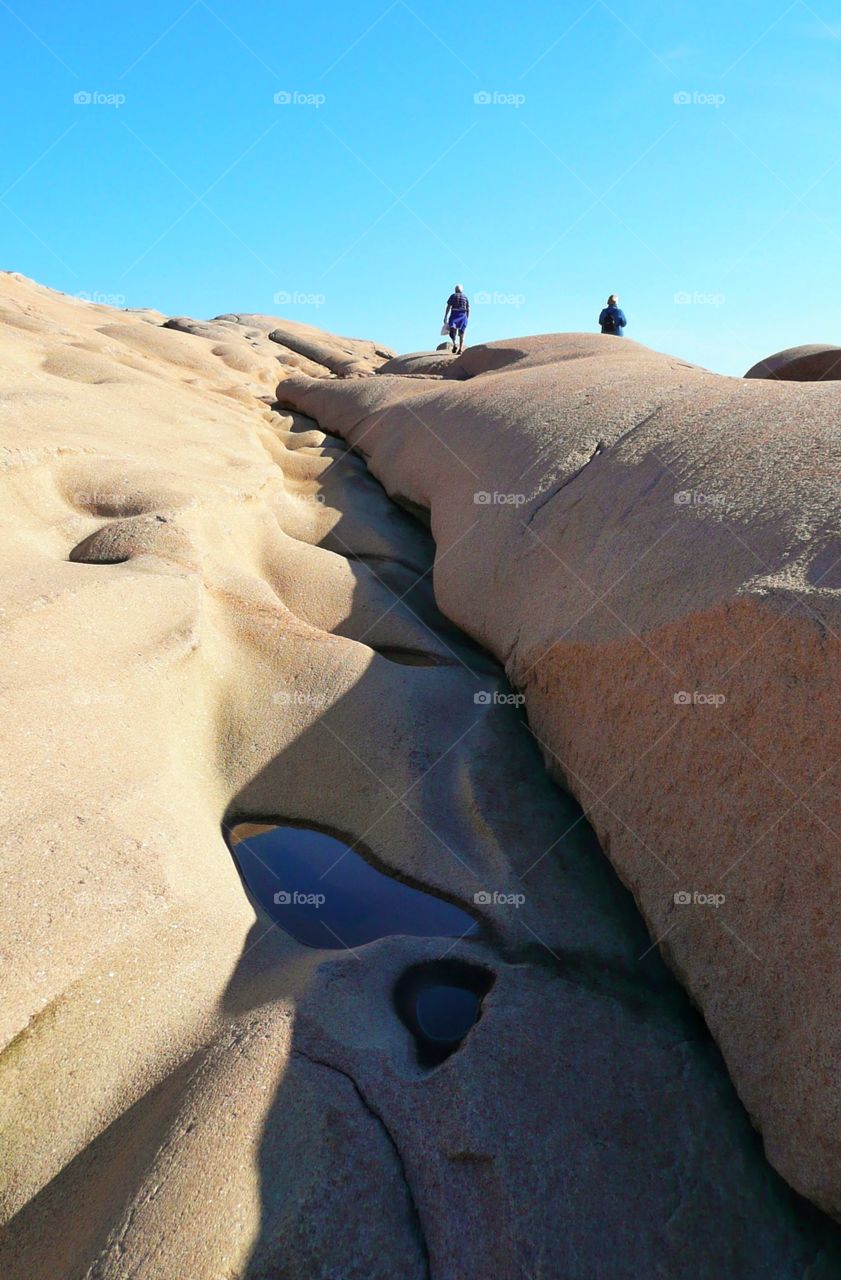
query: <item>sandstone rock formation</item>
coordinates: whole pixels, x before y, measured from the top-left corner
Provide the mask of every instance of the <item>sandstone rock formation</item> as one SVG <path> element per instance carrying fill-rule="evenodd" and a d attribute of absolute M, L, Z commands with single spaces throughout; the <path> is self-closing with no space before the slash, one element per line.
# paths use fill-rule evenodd
<path fill-rule="evenodd" d="M 514 686 L 524 692 L 531 727 L 552 773 L 575 794 L 674 969 L 703 1010 L 772 1161 L 799 1190 L 833 1213 L 841 1214 L 840 1031 L 841 969 L 837 963 L 838 840 L 841 824 L 838 695 L 841 652 L 841 529 L 838 499 L 839 426 L 836 390 L 720 377 L 636 345 L 587 335 L 552 335 L 473 348 L 451 364 L 442 381 L 380 377 L 349 387 L 292 379 L 279 390 L 284 403 L 311 414 L 367 457 L 372 472 L 398 500 L 429 511 L 436 546 L 435 593 L 442 611 L 502 661 Z"/>
<path fill-rule="evenodd" d="M 449 347 L 434 353 L 427 352 L 413 353 L 395 357 L 380 365 L 376 372 L 382 374 L 422 375 L 427 376 L 443 375 L 456 358 Z"/>
<path fill-rule="evenodd" d="M 759 378 L 790 381 L 831 381 L 841 379 L 841 347 L 824 344 L 813 344 L 787 349 L 759 361 L 745 374 L 746 378 Z"/>
<path fill-rule="evenodd" d="M 255 314 L 226 314 L 209 321 L 197 321 L 183 316 L 164 321 L 165 327 L 213 341 L 212 353 L 239 371 L 246 372 L 276 359 L 287 372 L 295 371 L 318 377 L 344 377 L 365 376 L 378 370 L 395 353 L 370 341 L 341 338 L 295 321 L 278 322 L 277 317 Z"/>
<path fill-rule="evenodd" d="M 520 1280 L 524 1275 L 829 1280 L 841 1271 L 841 1231 L 791 1192 L 768 1165 L 703 1024 L 668 971 L 573 799 L 550 782 L 500 666 L 435 608 L 431 577 L 448 614 L 502 654 L 528 695 L 536 738 L 571 746 L 566 770 L 650 916 L 657 886 L 610 814 L 622 816 L 664 856 L 675 811 L 686 818 L 686 858 L 698 852 L 689 804 L 693 778 L 732 763 L 701 709 L 669 708 L 684 739 L 658 774 L 638 749 L 659 709 L 656 670 L 597 614 L 571 657 L 555 627 L 559 607 L 574 612 L 576 585 L 555 572 L 555 555 L 607 564 L 599 591 L 618 590 L 623 535 L 657 569 L 647 596 L 628 565 L 640 616 L 656 602 L 665 618 L 645 636 L 651 646 L 731 646 L 755 601 L 684 626 L 678 612 L 705 583 L 694 526 L 671 544 L 669 577 L 634 514 L 659 482 L 631 437 L 610 451 L 645 399 L 710 405 L 732 422 L 731 383 L 710 379 L 624 343 L 607 367 L 583 339 L 544 340 L 468 353 L 441 377 L 339 377 L 376 368 L 385 351 L 248 315 L 197 322 L 79 304 L 14 275 L 0 275 L 0 510 L 4 892 L 0 906 L 4 1000 L 0 1027 L 1 1273 L 10 1280 L 288 1278 L 292 1280 Z M 222 835 L 222 823 L 275 818 L 341 834 L 386 872 L 461 905 L 482 923 L 480 939 L 390 937 L 355 950 L 303 948 L 247 898 Z M 393 1001 L 402 974 L 447 956 L 483 970 L 492 986 L 462 1048 L 433 1070 L 420 1065 Z M 431 509 L 433 535 L 388 499 L 361 459 L 307 416 L 270 407 L 281 329 L 288 352 L 315 366 L 313 378 L 283 381 L 282 392 L 358 443 L 403 504 Z M 476 503 L 459 478 L 465 464 L 482 480 L 528 468 L 556 489 L 545 510 Z M 560 493 L 590 457 L 611 471 L 602 501 L 558 523 Z M 739 982 L 746 1016 L 761 1005 L 763 978 L 720 954 L 720 1009 L 728 1014 Z M 819 660 L 803 616 L 787 647 L 812 685 Z M 708 919 L 687 916 L 686 971 L 695 988 Z M 726 840 L 749 782 L 743 770 L 713 833 Z M 828 1091 L 818 1079 L 791 1126 L 806 1134 Z M 516 514 L 554 549 L 541 566 L 512 521 Z M 657 447 L 677 469 L 692 462 L 666 432 Z M 780 739 L 754 741 L 764 711 L 750 703 L 751 744 L 783 753 Z M 792 722 L 807 769 L 811 722 Z M 542 666 L 539 647 L 559 638 L 558 665 Z M 559 414 L 580 424 L 560 448 Z M 799 685 L 776 694 L 796 709 Z M 813 991 L 800 1012 L 821 1014 Z"/>

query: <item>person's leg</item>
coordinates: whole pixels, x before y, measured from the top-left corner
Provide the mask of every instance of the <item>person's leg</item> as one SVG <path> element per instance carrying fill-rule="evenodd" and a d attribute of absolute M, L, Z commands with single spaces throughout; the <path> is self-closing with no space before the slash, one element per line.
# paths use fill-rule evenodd
<path fill-rule="evenodd" d="M 449 331 L 450 339 L 452 346 L 452 351 L 454 354 L 457 353 L 457 331 L 455 327 L 451 326 Z"/>

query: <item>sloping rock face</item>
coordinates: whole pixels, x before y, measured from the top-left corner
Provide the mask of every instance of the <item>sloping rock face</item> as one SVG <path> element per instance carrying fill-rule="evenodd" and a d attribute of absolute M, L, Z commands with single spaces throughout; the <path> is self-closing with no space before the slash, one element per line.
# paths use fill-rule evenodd
<path fill-rule="evenodd" d="M 809 381 L 831 381 L 841 379 L 841 347 L 825 344 L 813 344 L 788 349 L 768 357 L 754 365 L 744 376 L 750 379 L 758 378 L 800 382 Z"/>
<path fill-rule="evenodd" d="M 448 348 L 446 352 L 439 351 L 434 353 L 424 352 L 407 354 L 395 357 L 380 365 L 376 372 L 380 374 L 401 374 L 407 376 L 417 375 L 422 376 L 443 376 L 447 371 L 456 358 Z"/>
<path fill-rule="evenodd" d="M 573 799 L 550 782 L 500 666 L 437 611 L 430 585 L 434 545 L 426 529 L 391 502 L 360 459 L 308 417 L 272 410 L 261 399 L 278 366 L 252 317 L 221 335 L 162 326 L 164 317 L 80 305 L 13 275 L 0 276 L 0 519 L 3 783 L 0 799 L 4 881 L 0 910 L 4 996 L 0 1029 L 1 1273 L 10 1280 L 232 1279 L 349 1280 L 522 1280 L 522 1275 L 830 1280 L 841 1272 L 840 1230 L 790 1192 L 766 1162 L 705 1028 L 668 972 Z M 383 871 L 462 906 L 482 925 L 479 938 L 385 936 L 363 947 L 321 951 L 299 945 L 246 896 L 222 836 L 222 824 L 275 819 L 340 834 Z M 472 967 L 487 988 L 479 1019 L 459 1049 L 434 1068 L 420 1061 L 394 1000 L 406 972 L 445 962 Z M 375 387 L 395 400 L 443 385 L 389 377 L 342 384 L 325 364 L 307 386 Z"/>
<path fill-rule="evenodd" d="M 283 402 L 309 413 L 356 448 L 393 497 L 429 511 L 436 546 L 435 593 L 442 611 L 498 657 L 525 698 L 530 725 L 553 775 L 574 792 L 672 967 L 701 1007 L 773 1163 L 799 1190 L 835 1214 L 841 1213 L 841 1023 L 841 966 L 837 965 L 841 739 L 838 706 L 841 648 L 841 531 L 837 464 L 841 435 L 835 388 L 722 378 L 628 342 L 572 333 L 490 344 L 467 351 L 439 382 L 382 377 L 348 388 L 292 379 L 281 388 Z"/>
<path fill-rule="evenodd" d="M 365 340 L 342 338 L 294 321 L 279 322 L 277 317 L 254 314 L 226 314 L 209 321 L 198 321 L 183 316 L 164 321 L 164 327 L 206 339 L 213 343 L 212 353 L 240 372 L 248 372 L 258 359 L 262 364 L 275 359 L 288 373 L 300 372 L 317 377 L 349 377 L 366 376 L 376 371 L 394 355 L 392 351 Z"/>

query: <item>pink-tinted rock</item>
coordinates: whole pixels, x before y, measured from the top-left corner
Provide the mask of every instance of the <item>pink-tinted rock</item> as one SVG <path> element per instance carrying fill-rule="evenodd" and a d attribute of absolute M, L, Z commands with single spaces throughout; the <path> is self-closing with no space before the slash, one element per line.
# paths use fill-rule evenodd
<path fill-rule="evenodd" d="M 387 361 L 377 369 L 377 374 L 424 375 L 442 375 L 456 360 L 448 346 L 444 346 L 434 353 L 430 352 L 420 352 L 397 356 Z"/>
<path fill-rule="evenodd" d="M 841 985 L 836 920 L 841 894 L 840 832 L 841 530 L 837 393 L 833 387 L 723 378 L 629 342 L 574 334 L 512 340 L 469 349 L 442 382 L 378 378 L 351 388 L 296 380 L 281 389 L 285 398 L 358 447 L 386 488 L 402 501 L 429 509 L 438 550 L 434 590 L 444 612 L 505 662 L 511 681 L 524 692 L 531 726 L 552 772 L 575 792 L 668 959 L 703 1010 L 773 1162 L 800 1191 L 841 1215 Z"/>
<path fill-rule="evenodd" d="M 841 347 L 825 344 L 814 344 L 791 348 L 772 355 L 754 365 L 744 376 L 750 379 L 770 379 L 788 381 L 832 381 L 841 379 Z"/>

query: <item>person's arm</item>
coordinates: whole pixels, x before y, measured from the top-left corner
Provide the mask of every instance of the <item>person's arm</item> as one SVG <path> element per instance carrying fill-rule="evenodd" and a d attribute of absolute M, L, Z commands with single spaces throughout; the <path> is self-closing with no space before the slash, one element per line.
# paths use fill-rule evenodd
<path fill-rule="evenodd" d="M 626 327 L 627 323 L 626 317 L 623 310 L 622 312 L 621 308 L 618 312 L 617 321 L 620 327 L 622 328 Z"/>
<path fill-rule="evenodd" d="M 469 299 L 465 299 L 466 309 L 466 316 L 469 320 L 470 311 L 470 308 Z"/>
<path fill-rule="evenodd" d="M 445 308 L 443 323 L 447 325 L 449 315 L 451 308 L 451 296 L 447 301 Z"/>
<path fill-rule="evenodd" d="M 604 327 L 607 308 L 603 308 L 599 316 L 598 323 L 600 327 Z"/>

